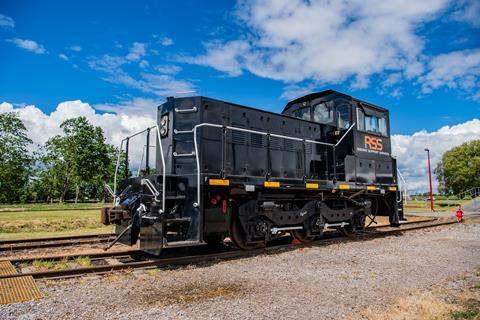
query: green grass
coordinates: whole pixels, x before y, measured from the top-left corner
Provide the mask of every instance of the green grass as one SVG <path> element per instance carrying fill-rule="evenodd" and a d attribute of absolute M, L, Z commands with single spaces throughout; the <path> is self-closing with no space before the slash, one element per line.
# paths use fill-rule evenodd
<path fill-rule="evenodd" d="M 86 256 L 78 256 L 80 257 L 76 257 L 73 261 L 81 266 L 86 267 L 91 266 L 92 264 L 90 257 Z"/>
<path fill-rule="evenodd" d="M 440 212 L 451 211 L 456 211 L 459 205 L 464 205 L 470 201 L 468 200 L 454 200 L 450 201 L 446 200 L 435 200 L 434 203 L 436 211 Z M 410 212 L 429 211 L 430 209 L 430 200 L 425 201 L 409 200 L 404 207 L 406 212 Z"/>
<path fill-rule="evenodd" d="M 102 208 L 100 207 L 110 204 L 108 203 L 76 203 L 78 204 L 72 203 L 32 203 L 28 204 L 0 204 L 0 211 L 39 211 L 62 210 L 85 209 L 91 209 Z"/>
<path fill-rule="evenodd" d="M 478 300 L 470 299 L 465 303 L 464 308 L 464 309 L 457 311 L 452 312 L 452 316 L 454 320 L 476 320 L 480 319 L 480 303 Z"/>
<path fill-rule="evenodd" d="M 105 226 L 100 223 L 100 210 L 96 209 L 94 210 L 72 210 L 50 211 L 12 212 L 0 212 L 0 240 L 11 239 L 45 237 L 75 234 L 109 233 L 113 231 L 113 226 Z"/>
<path fill-rule="evenodd" d="M 55 270 L 63 270 L 68 268 L 68 264 L 67 266 L 68 260 L 64 259 L 59 261 L 43 260 L 35 260 L 32 262 L 32 266 L 36 268 L 39 271 L 45 271 L 54 269 Z"/>

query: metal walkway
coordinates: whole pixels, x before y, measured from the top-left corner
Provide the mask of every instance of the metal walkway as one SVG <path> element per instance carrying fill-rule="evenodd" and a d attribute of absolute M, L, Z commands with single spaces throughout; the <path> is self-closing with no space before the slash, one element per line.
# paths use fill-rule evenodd
<path fill-rule="evenodd" d="M 43 295 L 38 288 L 32 276 L 19 276 L 21 277 L 8 278 L 0 279 L 0 304 L 7 304 L 42 298 Z M 0 261 L 0 275 L 12 275 L 17 273 L 15 269 L 12 264 L 8 261 Z"/>

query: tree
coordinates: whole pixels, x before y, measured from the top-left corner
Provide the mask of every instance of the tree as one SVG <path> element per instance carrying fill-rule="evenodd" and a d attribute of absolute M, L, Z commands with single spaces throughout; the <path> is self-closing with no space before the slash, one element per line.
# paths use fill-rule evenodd
<path fill-rule="evenodd" d="M 475 140 L 463 144 L 448 151 L 443 154 L 442 159 L 438 164 L 435 170 L 439 184 L 439 190 L 444 193 L 449 193 L 458 194 L 471 188 L 480 186 L 480 140 Z"/>
<path fill-rule="evenodd" d="M 0 202 L 16 202 L 24 200 L 27 195 L 27 188 L 33 163 L 32 158 L 27 148 L 32 142 L 27 136 L 27 129 L 16 113 L 12 112 L 0 114 Z"/>
<path fill-rule="evenodd" d="M 112 153 L 114 153 L 114 147 L 106 144 L 102 128 L 91 125 L 85 117 L 66 119 L 60 126 L 63 131 L 63 135 L 58 135 L 48 140 L 44 147 L 44 152 L 40 159 L 43 165 L 44 169 L 39 175 L 39 180 L 38 184 L 44 188 L 51 188 L 45 193 L 49 197 L 60 197 L 60 203 L 64 201 L 69 193 L 74 193 L 76 202 L 82 192 L 84 196 L 95 197 L 104 193 L 103 183 L 110 177 L 112 169 Z"/>

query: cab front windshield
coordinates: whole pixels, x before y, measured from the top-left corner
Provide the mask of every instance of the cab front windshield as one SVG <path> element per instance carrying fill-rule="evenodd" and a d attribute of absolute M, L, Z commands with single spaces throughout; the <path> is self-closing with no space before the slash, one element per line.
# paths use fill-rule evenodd
<path fill-rule="evenodd" d="M 387 126 L 386 115 L 377 113 L 379 112 L 372 112 L 367 109 L 362 108 L 358 108 L 357 111 L 358 130 L 381 134 L 386 137 L 388 133 Z"/>

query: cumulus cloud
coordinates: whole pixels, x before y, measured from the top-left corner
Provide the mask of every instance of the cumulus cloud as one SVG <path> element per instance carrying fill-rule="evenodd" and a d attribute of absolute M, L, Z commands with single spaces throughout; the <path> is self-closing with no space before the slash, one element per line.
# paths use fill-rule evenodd
<path fill-rule="evenodd" d="M 457 1 L 456 5 L 453 12 L 452 11 L 451 18 L 454 20 L 462 22 L 466 22 L 477 28 L 480 27 L 480 2 L 477 0 L 461 0 Z"/>
<path fill-rule="evenodd" d="M 439 55 L 430 60 L 428 67 L 428 72 L 418 79 L 422 86 L 422 93 L 429 93 L 438 88 L 443 87 L 447 87 L 453 89 L 458 89 L 467 93 L 471 94 L 474 99 L 480 92 L 480 49 L 468 50 L 457 51 Z"/>
<path fill-rule="evenodd" d="M 5 40 L 14 44 L 18 47 L 36 54 L 45 54 L 46 52 L 45 48 L 41 45 L 35 41 L 26 39 L 14 38 L 10 39 Z"/>
<path fill-rule="evenodd" d="M 388 71 L 401 72 L 407 78 L 418 76 L 422 71 L 422 64 L 419 60 L 423 49 L 423 39 L 416 34 L 418 28 L 435 17 L 447 4 L 446 0 L 411 1 L 393 0 L 375 0 L 367 5 L 362 0 L 335 1 L 317 0 L 307 2 L 299 0 L 267 0 L 263 1 L 240 1 L 237 14 L 240 20 L 248 29 L 241 39 L 225 41 L 218 40 L 205 43 L 206 54 L 194 57 L 182 57 L 180 61 L 212 67 L 231 76 L 239 76 L 245 70 L 262 77 L 289 82 L 313 81 L 318 84 L 337 83 L 350 79 L 352 87 L 359 88 L 365 87 L 372 75 Z"/>
<path fill-rule="evenodd" d="M 445 126 L 433 132 L 428 132 L 424 130 L 417 132 L 412 135 L 392 135 L 392 152 L 397 158 L 398 167 L 401 172 L 407 181 L 409 191 L 427 192 L 428 188 L 427 156 L 424 150 L 426 148 L 430 149 L 431 160 L 433 169 L 441 159 L 443 153 L 454 147 L 471 140 L 480 139 L 480 119 L 474 119 L 461 124 L 450 126 Z M 437 189 L 438 184 L 435 178 L 433 178 L 434 185 L 434 189 Z"/>
<path fill-rule="evenodd" d="M 15 21 L 10 17 L 6 15 L 0 14 L 0 29 L 1 27 L 6 28 L 14 28 L 15 26 Z"/>
<path fill-rule="evenodd" d="M 32 105 L 16 108 L 12 104 L 4 102 L 0 104 L 0 113 L 10 112 L 12 111 L 16 112 L 24 123 L 33 142 L 32 148 L 38 149 L 38 145 L 42 145 L 50 138 L 61 133 L 60 124 L 67 119 L 82 116 L 86 117 L 93 125 L 101 127 L 104 131 L 107 142 L 118 147 L 122 139 L 132 134 L 140 131 L 156 123 L 156 107 L 162 102 L 149 99 L 140 98 L 136 98 L 128 101 L 121 101 L 116 104 L 111 104 L 91 105 L 80 100 L 68 101 L 59 103 L 54 111 L 49 114 L 44 112 L 36 106 Z M 145 142 L 142 137 L 137 137 L 130 145 L 131 164 L 133 168 L 138 167 Z M 154 135 L 150 143 L 155 144 Z"/>

